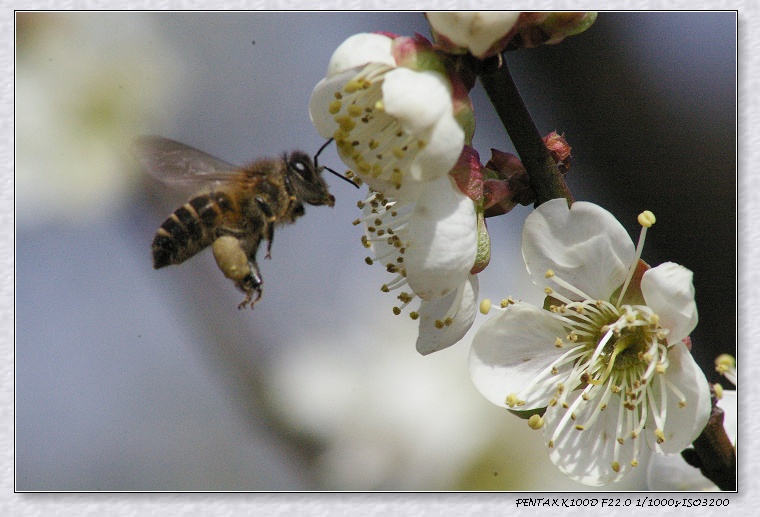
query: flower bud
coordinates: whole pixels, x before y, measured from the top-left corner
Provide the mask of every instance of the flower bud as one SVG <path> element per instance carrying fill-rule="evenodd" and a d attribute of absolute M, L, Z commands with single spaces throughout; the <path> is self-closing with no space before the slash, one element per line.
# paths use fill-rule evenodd
<path fill-rule="evenodd" d="M 551 12 L 537 13 L 523 12 L 514 29 L 513 36 L 506 49 L 510 50 L 535 47 L 543 44 L 554 44 L 558 43 L 568 36 L 579 34 L 592 25 L 596 19 L 597 12 Z"/>
<path fill-rule="evenodd" d="M 567 37 L 584 31 L 595 22 L 597 12 L 522 12 L 510 11 L 508 12 L 428 12 L 424 14 L 431 26 L 435 43 L 440 50 L 452 54 L 463 54 L 468 52 L 481 60 L 499 54 L 505 50 L 534 47 L 543 44 L 555 44 Z"/>

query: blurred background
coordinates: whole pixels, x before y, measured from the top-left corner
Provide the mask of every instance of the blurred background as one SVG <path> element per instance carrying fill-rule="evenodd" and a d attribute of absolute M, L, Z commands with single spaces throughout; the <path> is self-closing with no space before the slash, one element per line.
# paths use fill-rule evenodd
<path fill-rule="evenodd" d="M 356 203 L 366 194 L 328 175 L 336 207 L 309 207 L 297 224 L 278 230 L 270 259 L 260 262 L 266 293 L 254 311 L 235 309 L 242 298 L 205 252 L 180 266 L 153 271 L 149 251 L 154 232 L 168 214 L 188 198 L 147 178 L 128 155 L 129 142 L 138 134 L 161 133 L 236 164 L 299 147 L 312 154 L 323 143 L 310 123 L 307 106 L 312 88 L 323 77 L 332 50 L 353 33 L 378 30 L 407 34 L 430 34 L 422 13 L 46 13 L 16 15 L 16 399 L 16 489 L 21 490 L 587 490 L 566 478 L 548 461 L 541 434 L 484 400 L 471 385 L 467 368 L 468 342 L 485 317 L 479 315 L 472 330 L 459 345 L 425 358 L 415 352 L 416 325 L 406 315 L 392 316 L 393 297 L 378 289 L 389 277 L 382 268 L 365 266 Z M 712 382 L 718 381 L 712 359 L 736 347 L 736 13 L 649 13 L 602 13 L 588 31 L 556 45 L 511 53 L 507 61 L 540 130 L 564 133 L 573 149 L 574 163 L 567 180 L 577 199 L 597 202 L 612 212 L 637 239 L 637 213 L 652 209 L 659 221 L 648 235 L 643 258 L 652 264 L 673 260 L 693 270 L 701 323 L 692 335 L 694 356 Z M 481 297 L 541 300 L 524 271 L 519 249 L 521 226 L 530 209 L 523 207 L 488 222 L 493 247 L 491 265 L 480 275 Z M 472 92 L 478 124 L 474 144 L 485 162 L 491 147 L 513 150 L 479 85 Z M 606 490 L 643 490 L 646 464 L 638 472 Z M 344 171 L 332 147 L 319 161 Z"/>

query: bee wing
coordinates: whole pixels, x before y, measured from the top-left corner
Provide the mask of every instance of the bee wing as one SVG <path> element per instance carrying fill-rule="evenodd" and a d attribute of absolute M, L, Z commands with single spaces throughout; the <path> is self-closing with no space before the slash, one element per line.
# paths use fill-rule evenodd
<path fill-rule="evenodd" d="M 147 135 L 136 138 L 133 147 L 133 154 L 150 175 L 163 182 L 174 185 L 188 185 L 228 181 L 235 177 L 239 167 L 219 159 L 199 150 L 171 139 L 155 135 Z"/>

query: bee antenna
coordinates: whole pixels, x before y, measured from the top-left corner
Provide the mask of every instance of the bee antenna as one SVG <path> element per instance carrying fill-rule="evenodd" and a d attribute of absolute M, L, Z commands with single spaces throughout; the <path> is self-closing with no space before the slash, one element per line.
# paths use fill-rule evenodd
<path fill-rule="evenodd" d="M 360 186 L 352 180 L 345 176 L 328 167 L 324 166 L 321 167 L 328 171 L 340 178 L 348 182 L 357 188 L 360 188 Z"/>
<path fill-rule="evenodd" d="M 357 188 L 361 187 L 356 183 L 347 177 L 328 167 L 322 165 L 322 168 L 330 172 L 336 176 L 350 183 Z M 319 169 L 318 161 L 318 157 L 322 152 L 334 139 L 330 138 L 326 143 L 322 145 L 314 157 L 314 164 L 317 169 Z"/>
<path fill-rule="evenodd" d="M 315 164 L 316 166 L 318 157 L 322 152 L 329 144 L 333 142 L 334 138 L 330 138 L 320 147 L 314 158 Z"/>

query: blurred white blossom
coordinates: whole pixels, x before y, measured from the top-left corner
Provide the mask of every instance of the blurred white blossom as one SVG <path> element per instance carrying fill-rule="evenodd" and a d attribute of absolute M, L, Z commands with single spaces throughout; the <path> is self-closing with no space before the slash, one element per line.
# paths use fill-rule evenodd
<path fill-rule="evenodd" d="M 304 336 L 304 342 L 281 354 L 271 370 L 269 391 L 273 405 L 295 431 L 318 441 L 321 447 L 315 468 L 325 488 L 341 490 L 433 490 L 454 488 L 486 445 L 495 439 L 501 425 L 471 385 L 466 367 L 466 346 L 424 358 L 409 350 L 405 344 L 411 338 L 408 327 L 387 324 L 388 318 L 367 315 L 361 328 L 351 324 L 347 330 L 337 329 L 334 335 Z"/>
<path fill-rule="evenodd" d="M 131 139 L 171 114 L 167 96 L 176 97 L 180 92 L 181 64 L 162 44 L 146 15 L 99 13 L 94 24 L 91 17 L 78 16 L 74 13 L 19 13 L 17 22 L 16 101 L 16 209 L 21 223 L 52 219 L 83 219 L 119 201 L 125 191 L 136 179 L 139 169 L 133 166 L 127 152 Z M 140 48 L 149 46 L 151 51 L 141 52 Z"/>

